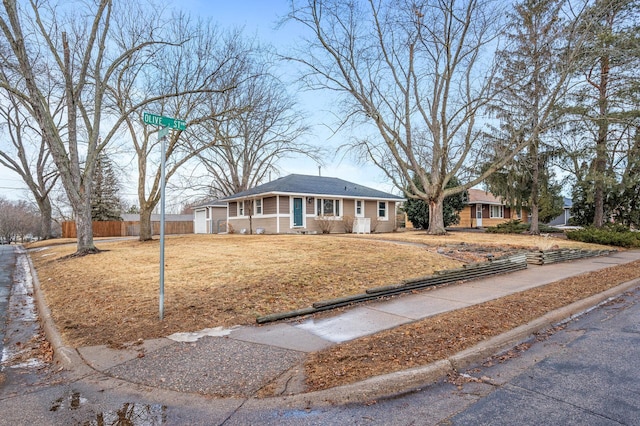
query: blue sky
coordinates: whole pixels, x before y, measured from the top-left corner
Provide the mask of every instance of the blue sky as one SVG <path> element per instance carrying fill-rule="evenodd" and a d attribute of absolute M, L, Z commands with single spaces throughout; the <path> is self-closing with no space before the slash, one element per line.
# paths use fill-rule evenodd
<path fill-rule="evenodd" d="M 238 0 L 234 1 L 216 0 L 176 0 L 173 7 L 192 12 L 196 16 L 210 18 L 222 27 L 241 27 L 247 36 L 257 35 L 261 41 L 270 43 L 280 52 L 285 52 L 302 35 L 301 28 L 289 22 L 280 28 L 276 29 L 277 24 L 289 11 L 290 0 Z M 308 137 L 307 142 L 328 147 L 332 152 L 347 141 L 348 134 L 340 134 L 332 137 L 326 126 L 335 123 L 335 118 L 331 115 L 339 111 L 329 111 L 332 106 L 326 95 L 316 92 L 297 92 L 295 86 L 290 86 L 300 101 L 300 106 L 309 113 L 309 122 L 313 127 L 312 135 Z M 397 193 L 383 175 L 375 166 L 358 164 L 342 155 L 335 158 L 330 157 L 325 159 L 325 164 L 322 168 L 322 175 L 337 177 L 382 190 Z M 318 174 L 318 165 L 301 157 L 289 161 L 279 163 L 283 176 L 292 173 L 309 174 Z M 296 70 L 291 68 L 290 72 L 292 76 L 296 74 Z"/>

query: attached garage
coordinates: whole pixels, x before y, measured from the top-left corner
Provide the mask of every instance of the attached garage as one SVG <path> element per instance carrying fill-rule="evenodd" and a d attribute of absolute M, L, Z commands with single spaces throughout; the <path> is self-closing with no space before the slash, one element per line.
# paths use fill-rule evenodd
<path fill-rule="evenodd" d="M 217 233 L 227 232 L 227 203 L 216 200 L 213 200 L 206 203 L 194 207 L 194 233 L 198 234 Z"/>

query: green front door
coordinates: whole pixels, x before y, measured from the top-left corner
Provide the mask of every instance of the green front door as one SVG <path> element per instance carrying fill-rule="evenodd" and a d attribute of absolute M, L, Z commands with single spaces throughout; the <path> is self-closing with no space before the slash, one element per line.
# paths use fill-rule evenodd
<path fill-rule="evenodd" d="M 303 225 L 303 199 L 301 198 L 294 198 L 293 201 L 293 226 L 296 227 L 302 227 Z"/>

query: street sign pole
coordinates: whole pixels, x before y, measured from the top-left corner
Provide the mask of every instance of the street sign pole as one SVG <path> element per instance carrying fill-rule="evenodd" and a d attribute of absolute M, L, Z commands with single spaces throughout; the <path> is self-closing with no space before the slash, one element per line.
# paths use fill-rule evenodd
<path fill-rule="evenodd" d="M 166 132 L 162 132 L 169 127 L 165 127 L 159 131 L 159 137 L 161 144 L 161 207 L 160 230 L 160 285 L 159 308 L 159 319 L 163 321 L 164 313 L 164 280 L 165 258 L 165 174 L 166 158 L 165 160 L 166 152 Z"/>
<path fill-rule="evenodd" d="M 164 313 L 164 280 L 165 258 L 165 182 L 166 152 L 166 137 L 170 129 L 186 130 L 186 121 L 148 113 L 143 113 L 143 123 L 153 125 L 160 126 L 158 137 L 161 144 L 161 198 L 160 202 L 161 206 L 160 233 L 160 284 L 159 307 L 159 319 L 163 321 Z"/>

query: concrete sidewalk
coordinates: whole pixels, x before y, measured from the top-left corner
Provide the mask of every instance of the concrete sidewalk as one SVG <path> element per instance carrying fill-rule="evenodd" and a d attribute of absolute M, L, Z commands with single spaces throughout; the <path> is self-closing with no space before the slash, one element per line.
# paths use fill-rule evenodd
<path fill-rule="evenodd" d="M 529 266 L 526 270 L 423 291 L 354 307 L 338 313 L 259 326 L 242 326 L 229 329 L 216 328 L 194 333 L 179 333 L 166 338 L 140 342 L 120 351 L 101 346 L 76 348 L 64 348 L 48 315 L 46 306 L 40 306 L 46 330 L 62 363 L 80 376 L 94 374 L 95 370 L 127 382 L 181 392 L 204 394 L 221 397 L 252 397 L 268 383 L 276 383 L 281 395 L 296 395 L 303 389 L 301 367 L 306 353 L 323 349 L 333 345 L 445 312 L 462 308 L 587 272 L 594 271 L 640 259 L 640 251 L 625 251 L 606 256 L 542 266 Z M 460 368 L 525 339 L 533 333 L 563 320 L 640 284 L 640 280 L 635 280 L 603 293 L 558 310 L 513 331 L 489 340 L 452 358 L 428 366 L 379 377 L 355 384 L 311 394 L 297 395 L 304 398 L 336 402 L 366 400 L 405 391 L 441 377 L 454 368 Z"/>

